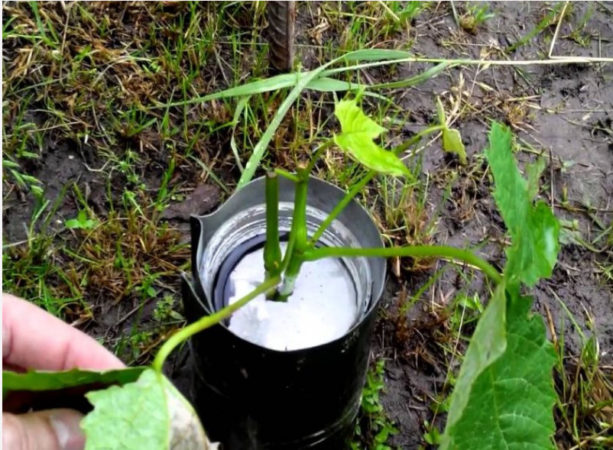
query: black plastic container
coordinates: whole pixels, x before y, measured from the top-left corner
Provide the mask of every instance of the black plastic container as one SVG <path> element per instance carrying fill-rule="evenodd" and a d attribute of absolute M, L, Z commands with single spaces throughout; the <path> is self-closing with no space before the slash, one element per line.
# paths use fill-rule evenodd
<path fill-rule="evenodd" d="M 193 401 L 206 430 L 213 441 L 219 441 L 229 450 L 258 449 L 322 449 L 341 450 L 346 448 L 358 410 L 368 362 L 369 344 L 385 277 L 385 260 L 376 258 L 356 258 L 343 261 L 352 275 L 358 296 L 360 315 L 353 327 L 342 338 L 311 348 L 288 351 L 268 349 L 244 340 L 228 330 L 226 324 L 219 324 L 192 337 L 190 343 L 194 364 Z M 225 281 L 220 278 L 220 269 L 228 259 L 240 252 L 246 253 L 256 245 L 265 228 L 264 181 L 258 178 L 232 196 L 220 209 L 211 215 L 192 218 L 192 233 L 193 281 L 184 279 L 183 294 L 186 316 L 191 322 L 224 306 L 222 300 L 214 294 L 216 285 Z M 353 201 L 332 225 L 322 238 L 323 245 L 382 246 L 381 238 L 368 213 Z M 319 179 L 310 179 L 307 220 L 311 233 L 344 195 L 343 191 Z M 280 179 L 280 228 L 282 232 L 289 229 L 293 198 L 293 183 Z"/>

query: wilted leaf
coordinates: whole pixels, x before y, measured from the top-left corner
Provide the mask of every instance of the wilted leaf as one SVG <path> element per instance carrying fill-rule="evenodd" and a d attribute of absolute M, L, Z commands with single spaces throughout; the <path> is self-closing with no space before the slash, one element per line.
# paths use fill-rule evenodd
<path fill-rule="evenodd" d="M 335 114 L 341 124 L 342 132 L 334 136 L 334 141 L 343 151 L 347 152 L 363 165 L 380 173 L 399 176 L 411 176 L 410 172 L 402 162 L 393 152 L 387 151 L 377 145 L 373 140 L 386 130 L 364 114 L 355 100 L 345 100 L 338 102 L 335 108 Z"/>
<path fill-rule="evenodd" d="M 94 410 L 83 419 L 82 426 L 86 434 L 86 450 L 110 449 L 135 450 L 139 449 L 162 450 L 170 449 L 179 450 L 213 449 L 218 446 L 209 442 L 193 408 L 165 377 L 151 369 L 146 369 L 136 382 L 127 384 L 122 387 L 114 386 L 102 391 L 91 392 L 86 396 L 94 406 Z"/>
<path fill-rule="evenodd" d="M 540 278 L 550 276 L 556 261 L 559 248 L 559 223 L 547 205 L 540 201 L 533 205 L 532 198 L 534 187 L 529 188 L 528 184 L 521 175 L 512 153 L 512 135 L 509 129 L 494 121 L 489 136 L 489 149 L 485 151 L 494 177 L 495 185 L 494 196 L 498 207 L 511 236 L 512 246 L 506 250 L 507 260 L 505 271 L 510 281 L 520 281 L 530 286 L 534 285 Z M 535 172 L 531 177 L 534 181 L 536 169 L 530 169 Z"/>

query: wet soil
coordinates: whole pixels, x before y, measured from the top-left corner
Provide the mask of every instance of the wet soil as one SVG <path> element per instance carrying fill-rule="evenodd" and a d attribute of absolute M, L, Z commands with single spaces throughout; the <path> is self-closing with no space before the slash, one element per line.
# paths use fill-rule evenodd
<path fill-rule="evenodd" d="M 483 71 L 468 68 L 454 69 L 415 88 L 400 102 L 414 120 L 406 128 L 415 132 L 431 122 L 437 95 L 445 99 L 463 92 L 469 112 L 457 122 L 473 165 L 479 164 L 475 159 L 487 145 L 488 120 L 492 118 L 511 124 L 524 150 L 517 155 L 523 164 L 542 155 L 549 165 L 540 181 L 544 184 L 539 196 L 552 204 L 557 216 L 567 224 L 575 222 L 580 236 L 589 241 L 610 225 L 613 218 L 613 135 L 610 128 L 613 115 L 613 66 L 570 66 L 512 67 Z M 396 304 L 403 293 L 391 292 L 374 341 L 373 357 L 386 359 L 386 384 L 382 402 L 401 432 L 391 441 L 402 449 L 412 449 L 424 444 L 425 423 L 438 423 L 439 416 L 433 413 L 433 400 L 441 401 L 449 393 L 445 381 L 447 369 L 439 347 L 442 343 L 446 307 L 459 290 L 453 273 L 446 273 L 423 297 L 403 321 L 395 317 Z M 602 365 L 613 363 L 613 284 L 601 270 L 613 257 L 610 241 L 601 240 L 597 249 L 588 249 L 564 231 L 564 244 L 552 277 L 539 283 L 534 292 L 534 310 L 545 317 L 552 339 L 565 335 L 566 352 L 572 359 L 581 353 L 582 339 L 571 322 L 576 321 L 587 336 L 593 334 L 598 338 Z M 429 190 L 428 205 L 431 211 L 442 211 L 434 241 L 460 246 L 481 245 L 481 253 L 501 268 L 504 260 L 504 227 L 491 197 L 489 177 L 460 167 L 435 144 L 423 149 L 424 173 L 435 179 L 453 171 L 457 174 L 448 199 L 444 199 L 443 184 Z M 458 30 L 450 14 L 442 18 L 435 11 L 418 19 L 415 25 L 413 50 L 418 54 L 451 57 L 478 57 L 481 49 L 494 42 L 502 47 L 535 26 L 544 5 L 512 2 L 491 4 L 495 16 L 474 35 Z M 584 48 L 568 39 L 558 39 L 554 55 L 613 55 L 613 26 L 610 11 L 603 9 L 594 14 L 589 43 Z M 549 45 L 540 36 L 510 55 L 515 59 L 538 58 Z M 424 274 L 415 279 L 399 280 L 413 293 L 420 285 Z M 399 73 L 409 76 L 417 72 L 414 64 L 399 69 Z M 524 98 L 523 106 L 510 106 L 518 98 Z M 452 39 L 459 45 L 451 47 L 443 43 Z M 481 292 L 477 279 L 470 288 Z M 569 33 L 562 25 L 561 37 Z M 586 6 L 575 4 L 579 10 Z"/>
<path fill-rule="evenodd" d="M 463 112 L 457 120 L 469 157 L 469 167 L 461 167 L 455 158 L 443 154 L 438 142 L 420 149 L 424 180 L 430 180 L 427 208 L 431 215 L 440 214 L 433 240 L 459 246 L 479 245 L 481 254 L 500 268 L 504 263 L 505 228 L 489 193 L 491 185 L 480 156 L 487 143 L 488 120 L 498 119 L 514 127 L 521 149 L 517 156 L 524 164 L 542 155 L 547 161 L 540 195 L 570 227 L 574 222 L 576 231 L 564 231 L 565 241 L 553 276 L 536 286 L 534 310 L 546 317 L 551 338 L 564 334 L 569 358 L 581 353 L 581 338 L 571 322 L 576 321 L 585 334 L 598 336 L 602 365 L 613 365 L 613 281 L 603 268 L 612 265 L 613 253 L 605 237 L 589 248 L 583 244 L 595 240 L 613 221 L 613 64 L 489 68 L 466 67 L 451 69 L 393 99 L 408 115 L 403 131 L 409 136 L 434 121 L 436 96 L 441 96 L 448 107 L 461 96 Z M 445 272 L 406 315 L 398 313 L 402 301 L 413 295 L 434 272 L 439 266 L 414 272 L 402 271 L 399 278 L 391 274 L 373 344 L 372 359 L 385 358 L 385 390 L 381 398 L 387 414 L 400 430 L 391 443 L 403 449 L 415 449 L 424 444 L 425 421 L 442 425 L 442 417 L 431 410 L 434 400 L 442 400 L 450 388 L 445 384 L 448 364 L 457 365 L 441 348 L 450 345 L 448 322 L 452 299 L 460 292 L 478 292 L 486 299 L 482 278 L 474 276 L 467 285 L 454 269 Z M 548 11 L 546 4 L 525 2 L 492 3 L 490 9 L 496 16 L 480 25 L 475 35 L 457 27 L 448 4 L 438 4 L 420 14 L 407 29 L 382 46 L 405 48 L 411 42 L 414 53 L 433 57 L 506 57 L 500 51 L 531 31 Z M 45 185 L 45 199 L 59 203 L 47 226 L 59 231 L 66 220 L 76 216 L 79 206 L 74 196 L 64 192 L 76 182 L 95 211 L 103 217 L 112 207 L 107 196 L 109 189 L 114 202 L 119 202 L 127 179 L 116 173 L 110 186 L 101 170 L 107 161 L 93 147 L 51 136 L 44 142 L 43 157 L 22 168 Z M 90 300 L 94 320 L 83 320 L 82 329 L 113 343 L 136 325 L 147 327 L 156 301 L 141 304 L 137 298 L 115 304 L 101 295 Z M 190 213 L 203 214 L 217 206 L 224 196 L 215 186 L 198 180 L 196 168 L 185 167 L 185 172 L 173 179 L 185 197 L 172 203 L 161 219 L 177 229 L 183 243 L 190 239 L 187 219 Z M 613 24 L 611 4 L 597 4 L 583 33 L 583 46 L 572 39 L 573 25 L 563 24 L 553 54 L 613 57 Z M 320 40 L 335 40 L 338 24 L 321 33 L 316 31 L 322 20 L 315 5 L 299 5 L 297 21 L 297 53 L 306 68 L 319 65 L 318 55 L 310 46 Z M 31 198 L 16 190 L 3 193 L 3 239 L 6 244 L 25 240 L 34 205 Z M 155 194 L 165 169 L 162 151 L 142 153 L 138 168 L 148 191 Z M 506 56 L 515 59 L 541 58 L 546 55 L 554 27 L 550 27 Z M 172 360 L 167 370 L 183 391 L 188 392 L 190 358 L 184 348 Z M 394 74 L 378 69 L 367 74 L 375 82 L 415 75 L 425 65 L 409 64 L 398 67 Z M 159 292 L 179 297 L 179 275 L 163 277 L 164 288 Z M 227 137 L 214 136 L 208 143 L 215 146 L 210 155 L 231 153 Z M 224 180 L 236 179 L 236 170 L 225 162 L 216 172 Z M 220 81 L 211 90 L 224 88 L 224 72 L 211 70 L 211 79 Z M 573 18 L 581 17 L 589 4 L 575 4 Z M 82 322 L 65 310 L 67 320 Z"/>

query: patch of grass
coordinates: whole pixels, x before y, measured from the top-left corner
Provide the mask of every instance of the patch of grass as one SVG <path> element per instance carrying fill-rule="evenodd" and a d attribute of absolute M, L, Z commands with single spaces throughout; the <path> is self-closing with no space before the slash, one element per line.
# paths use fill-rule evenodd
<path fill-rule="evenodd" d="M 436 217 L 431 215 L 427 205 L 428 191 L 428 179 L 423 183 L 409 183 L 392 178 L 385 177 L 378 180 L 377 191 L 381 197 L 381 205 L 380 222 L 383 236 L 390 246 L 423 245 L 432 243 L 437 224 Z M 421 259 L 415 260 L 408 258 L 395 258 L 390 261 L 393 273 L 400 278 L 407 271 L 415 271 L 428 269 L 433 266 L 434 260 Z"/>
<path fill-rule="evenodd" d="M 558 398 L 555 413 L 555 417 L 558 429 L 556 440 L 560 442 L 571 442 L 573 449 L 585 448 L 596 449 L 610 448 L 613 443 L 613 368 L 601 364 L 601 353 L 597 330 L 594 329 L 593 319 L 588 316 L 587 323 L 589 335 L 584 332 L 570 312 L 556 295 L 552 292 L 559 302 L 580 338 L 581 348 L 579 355 L 571 355 L 566 348 L 564 325 L 560 327 L 560 334 L 556 333 L 549 314 L 549 323 L 557 356 L 555 379 Z"/>
<path fill-rule="evenodd" d="M 186 267 L 189 256 L 187 245 L 179 243 L 180 235 L 166 224 L 157 223 L 148 218 L 140 207 L 140 201 L 135 200 L 133 195 L 124 195 L 125 202 L 124 213 L 111 212 L 105 220 L 99 219 L 99 225 L 90 230 L 78 230 L 78 246 L 64 250 L 79 263 L 79 270 L 87 281 L 88 294 L 95 297 L 101 296 L 113 302 L 117 302 L 132 294 L 144 292 L 151 286 L 151 273 L 157 277 L 174 275 Z"/>
<path fill-rule="evenodd" d="M 560 2 L 547 9 L 542 16 L 536 26 L 529 30 L 530 31 L 521 37 L 514 43 L 507 47 L 506 52 L 512 52 L 527 44 L 535 37 L 547 29 L 557 24 L 560 19 L 560 13 L 565 3 Z"/>
<path fill-rule="evenodd" d="M 178 271 L 189 269 L 189 251 L 181 234 L 159 218 L 167 205 L 200 183 L 213 180 L 229 194 L 237 171 L 219 170 L 234 163 L 227 152 L 231 103 L 215 102 L 205 105 L 152 109 L 159 101 L 185 100 L 234 83 L 243 83 L 248 68 L 254 77 L 266 73 L 265 49 L 259 40 L 265 21 L 261 4 L 158 3 L 112 4 L 50 2 L 33 4 L 3 4 L 4 97 L 3 112 L 3 170 L 7 216 L 25 200 L 37 205 L 36 210 L 48 199 L 53 203 L 55 191 L 49 189 L 50 180 L 71 187 L 70 195 L 57 197 L 57 206 L 30 223 L 27 240 L 8 243 L 3 249 L 4 289 L 31 300 L 64 319 L 82 324 L 96 318 L 100 311 L 113 311 L 121 322 L 103 332 L 106 343 L 132 360 L 146 359 L 150 348 L 179 325 L 178 316 L 168 312 L 168 298 L 178 296 Z M 79 180 L 64 179 L 47 157 L 68 147 L 83 170 Z M 166 302 L 152 322 L 149 312 L 140 312 L 147 303 Z M 250 151 L 247 146 L 239 148 L 239 159 Z M 266 108 L 274 108 L 267 98 L 260 100 Z M 252 117 L 267 123 L 259 110 Z M 115 337 L 126 333 L 127 342 L 121 343 Z M 41 227 L 43 217 L 54 229 Z M 100 333 L 95 322 L 91 332 Z M 252 62 L 244 57 L 257 54 Z"/>
<path fill-rule="evenodd" d="M 464 13 L 459 16 L 457 20 L 460 27 L 464 30 L 472 34 L 476 34 L 479 28 L 488 20 L 489 20 L 496 16 L 490 12 L 488 4 L 472 4 L 474 5 L 467 6 Z"/>
<path fill-rule="evenodd" d="M 49 225 L 54 212 L 59 202 L 50 208 L 49 202 L 45 201 L 35 208 L 26 233 L 26 239 L 21 242 L 7 243 L 3 244 L 2 265 L 3 290 L 28 299 L 57 316 L 76 319 L 78 315 L 88 316 L 87 306 L 83 300 L 79 284 L 75 279 L 75 273 L 70 267 L 62 266 L 58 261 L 58 245 L 55 232 L 51 231 Z"/>
<path fill-rule="evenodd" d="M 568 35 L 569 38 L 580 45 L 587 48 L 590 44 L 592 39 L 592 35 L 589 29 L 588 24 L 593 15 L 595 9 L 593 4 L 589 3 L 584 11 L 581 16 L 577 18 L 576 23 L 572 24 L 570 33 Z"/>
<path fill-rule="evenodd" d="M 319 23 L 310 33 L 311 40 L 318 44 L 323 50 L 319 59 L 327 60 L 346 52 L 362 48 L 373 47 L 388 47 L 407 49 L 412 45 L 412 39 L 404 39 L 409 36 L 409 32 L 413 22 L 423 11 L 430 7 L 431 2 L 422 2 L 412 1 L 404 3 L 396 2 L 381 2 L 349 3 L 335 3 L 325 2 L 321 4 Z M 327 36 L 338 36 L 338 43 L 333 43 Z"/>
<path fill-rule="evenodd" d="M 353 441 L 351 444 L 351 450 L 358 450 L 365 449 L 374 450 L 391 450 L 391 447 L 387 444 L 390 437 L 398 432 L 395 426 L 386 415 L 381 401 L 380 394 L 385 389 L 384 376 L 385 360 L 382 359 L 377 361 L 367 374 L 366 383 L 362 392 L 362 396 L 360 413 L 354 433 Z"/>

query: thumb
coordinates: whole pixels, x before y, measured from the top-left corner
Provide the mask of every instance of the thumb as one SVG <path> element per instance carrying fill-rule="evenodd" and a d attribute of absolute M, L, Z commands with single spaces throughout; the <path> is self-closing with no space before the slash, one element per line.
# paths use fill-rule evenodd
<path fill-rule="evenodd" d="M 83 416 L 79 412 L 69 409 L 54 409 L 18 415 L 7 413 L 2 413 L 2 448 L 6 450 L 83 450 L 85 438 L 79 424 Z"/>

